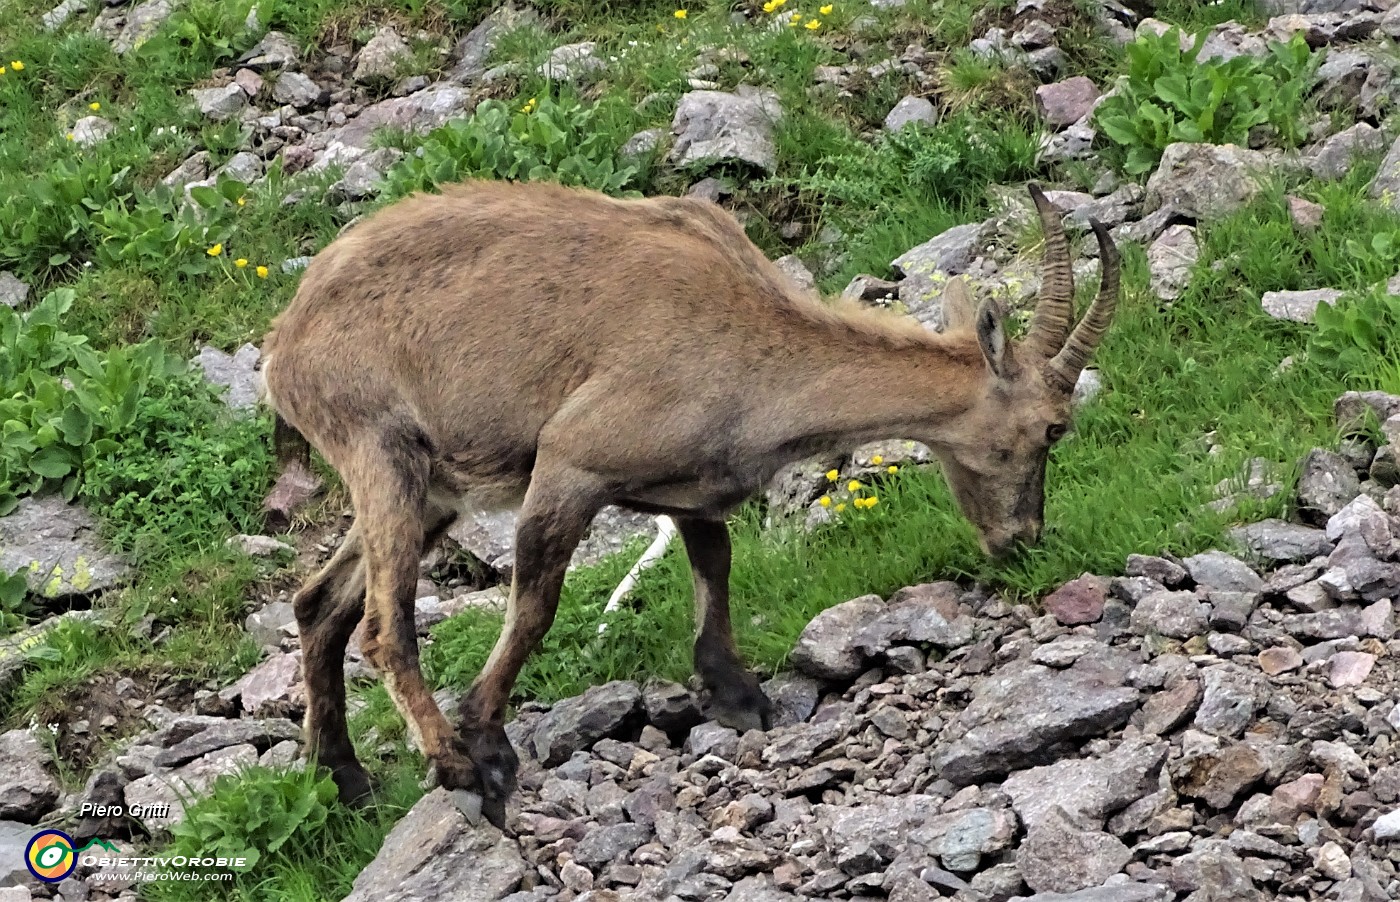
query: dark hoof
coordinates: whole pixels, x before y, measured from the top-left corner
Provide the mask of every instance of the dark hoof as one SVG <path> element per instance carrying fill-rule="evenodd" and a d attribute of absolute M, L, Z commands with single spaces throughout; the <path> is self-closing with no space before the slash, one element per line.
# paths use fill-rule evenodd
<path fill-rule="evenodd" d="M 516 789 L 519 759 L 501 726 L 488 726 L 470 733 L 464 740 L 468 753 L 475 764 L 482 794 L 482 813 L 496 828 L 505 829 L 506 804 Z"/>
<path fill-rule="evenodd" d="M 749 730 L 768 731 L 771 727 L 774 719 L 773 704 L 755 683 L 751 685 L 736 685 L 729 689 L 721 689 L 712 693 L 705 712 L 711 719 L 742 734 Z"/>
<path fill-rule="evenodd" d="M 357 762 L 332 766 L 326 765 L 331 771 L 332 778 L 337 787 L 339 799 L 345 805 L 356 808 L 366 806 L 372 799 L 374 787 L 366 769 Z"/>

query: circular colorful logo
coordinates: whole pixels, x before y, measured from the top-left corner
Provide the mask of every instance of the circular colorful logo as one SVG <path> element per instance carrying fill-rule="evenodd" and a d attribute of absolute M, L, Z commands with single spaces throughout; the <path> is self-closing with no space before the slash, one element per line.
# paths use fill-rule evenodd
<path fill-rule="evenodd" d="M 76 868 L 77 860 L 73 840 L 64 832 L 57 830 L 45 830 L 33 836 L 26 847 L 25 860 L 29 871 L 38 879 L 45 882 L 57 882 L 68 876 Z"/>

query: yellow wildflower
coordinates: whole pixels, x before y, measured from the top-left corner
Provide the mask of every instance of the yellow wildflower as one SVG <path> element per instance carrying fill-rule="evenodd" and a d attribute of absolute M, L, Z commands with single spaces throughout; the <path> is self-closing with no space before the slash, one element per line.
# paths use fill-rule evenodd
<path fill-rule="evenodd" d="M 537 98 L 533 97 L 526 101 L 526 103 L 522 106 L 520 111 L 527 114 L 531 113 L 537 108 Z"/>
<path fill-rule="evenodd" d="M 258 277 L 263 279 L 268 278 L 269 268 L 263 265 L 258 265 L 255 270 Z"/>
<path fill-rule="evenodd" d="M 823 495 L 819 500 L 819 504 L 823 507 L 830 507 L 832 503 L 832 500 L 829 495 Z"/>
<path fill-rule="evenodd" d="M 831 14 L 834 8 L 834 4 L 828 4 L 819 8 L 819 13 L 824 16 Z"/>
<path fill-rule="evenodd" d="M 892 474 L 897 473 L 899 468 L 894 465 L 890 465 L 887 469 L 887 473 Z"/>
<path fill-rule="evenodd" d="M 812 19 L 806 23 L 805 28 L 809 30 L 818 30 L 821 26 L 820 20 Z"/>
<path fill-rule="evenodd" d="M 844 511 L 846 507 L 846 503 L 838 503 L 835 507 L 836 512 L 840 513 Z"/>
<path fill-rule="evenodd" d="M 835 469 L 831 469 L 826 474 L 826 478 L 832 482 L 836 482 L 839 478 L 839 471 Z"/>
<path fill-rule="evenodd" d="M 4 64 L 0 64 L 0 75 L 4 75 L 7 70 L 6 66 Z"/>
<path fill-rule="evenodd" d="M 73 133 L 69 132 L 71 133 L 67 133 L 66 138 L 69 142 L 75 141 L 75 137 Z"/>
<path fill-rule="evenodd" d="M 234 261 L 236 267 L 241 269 L 246 267 L 249 262 L 246 258 L 239 258 Z"/>
<path fill-rule="evenodd" d="M 794 11 L 790 17 L 790 22 L 794 24 L 800 22 L 803 14 L 799 11 Z"/>
<path fill-rule="evenodd" d="M 871 461 L 872 465 L 878 465 L 882 464 L 884 459 L 882 455 L 876 454 L 871 457 Z"/>
<path fill-rule="evenodd" d="M 246 205 L 246 198 L 241 196 L 235 201 L 240 208 Z"/>
<path fill-rule="evenodd" d="M 216 243 L 215 245 L 207 249 L 206 253 L 212 257 L 217 257 L 221 255 L 223 251 L 223 247 L 222 243 Z"/>
<path fill-rule="evenodd" d="M 24 71 L 25 65 L 22 61 L 16 60 L 10 63 L 11 68 L 15 71 Z"/>
<path fill-rule="evenodd" d="M 869 508 L 876 506 L 879 502 L 879 498 L 875 496 L 872 496 L 865 499 L 866 503 L 866 507 Z"/>
<path fill-rule="evenodd" d="M 678 9 L 674 11 L 673 16 L 677 19 L 686 19 L 688 11 L 685 9 Z"/>
<path fill-rule="evenodd" d="M 858 490 L 862 487 L 861 483 L 857 480 L 852 479 L 847 484 L 847 491 L 854 492 Z"/>
<path fill-rule="evenodd" d="M 89 104 L 89 109 L 95 112 L 101 109 L 101 103 L 94 101 Z"/>

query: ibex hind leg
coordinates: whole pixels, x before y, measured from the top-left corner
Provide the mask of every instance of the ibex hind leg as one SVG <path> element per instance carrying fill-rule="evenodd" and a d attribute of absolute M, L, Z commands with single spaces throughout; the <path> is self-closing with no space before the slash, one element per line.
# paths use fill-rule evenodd
<path fill-rule="evenodd" d="M 362 544 L 357 526 L 352 526 L 332 560 L 294 595 L 293 604 L 302 644 L 302 666 L 307 705 L 303 731 L 309 757 L 331 772 L 342 801 L 352 804 L 362 801 L 372 791 L 369 775 L 357 759 L 348 731 L 343 661 L 348 641 L 364 612 L 365 574 Z"/>
<path fill-rule="evenodd" d="M 308 703 L 304 727 L 308 749 L 319 765 L 330 770 L 342 801 L 354 805 L 367 800 L 373 786 L 367 771 L 357 759 L 348 730 L 343 662 L 349 639 L 366 612 L 366 569 L 358 519 L 329 563 L 296 594 L 294 603 L 303 649 L 303 673 Z M 456 514 L 450 511 L 434 509 L 419 557 L 420 561 L 453 524 Z"/>
<path fill-rule="evenodd" d="M 430 776 L 448 789 L 479 789 L 476 770 L 432 696 L 421 671 L 414 615 L 418 565 L 426 543 L 444 528 L 450 513 L 428 503 L 428 483 L 431 467 L 430 451 L 426 439 L 411 425 L 382 431 L 375 456 L 360 455 L 343 472 L 355 503 L 366 563 L 366 618 L 363 642 L 364 656 L 378 671 L 394 704 L 404 718 L 411 739 L 430 763 Z"/>
<path fill-rule="evenodd" d="M 730 538 L 725 523 L 717 520 L 678 518 L 676 522 L 683 539 L 693 572 L 697 637 L 694 648 L 695 670 L 708 694 L 707 714 L 718 722 L 742 731 L 750 729 L 767 730 L 772 725 L 773 705 L 761 690 L 756 676 L 747 669 L 737 651 L 733 638 L 729 607 Z"/>

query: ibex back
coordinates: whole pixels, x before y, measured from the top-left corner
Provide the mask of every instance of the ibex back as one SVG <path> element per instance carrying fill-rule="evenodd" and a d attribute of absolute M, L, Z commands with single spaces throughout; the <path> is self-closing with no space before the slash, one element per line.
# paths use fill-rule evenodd
<path fill-rule="evenodd" d="M 960 280 L 944 294 L 949 328 L 937 334 L 902 316 L 822 301 L 801 292 L 752 244 L 732 216 L 706 201 L 665 197 L 625 200 L 549 184 L 478 182 L 404 199 L 357 224 L 318 254 L 265 343 L 267 401 L 343 476 L 357 513 L 354 526 L 334 558 L 295 595 L 308 703 L 306 740 L 348 801 L 367 794 L 370 784 L 347 735 L 342 660 L 347 640 L 364 616 L 363 653 L 379 672 L 439 783 L 480 793 L 487 816 L 500 826 L 518 762 L 503 729 L 507 698 L 522 665 L 552 624 L 567 564 L 596 512 L 609 503 L 675 517 L 693 570 L 697 627 L 693 658 L 712 718 L 741 729 L 768 727 L 771 706 L 734 649 L 728 607 L 730 545 L 724 517 L 788 462 L 890 436 L 920 440 L 936 452 L 961 509 L 978 529 L 985 551 L 997 555 L 1040 537 L 1047 451 L 1069 426 L 1071 388 L 1112 318 L 1118 294 L 1118 258 L 1105 230 L 1095 222 L 1102 264 L 1100 293 L 1072 333 L 1073 289 L 1068 246 L 1055 209 L 1032 187 L 1047 240 L 1042 295 L 1024 342 L 1008 341 L 997 306 L 972 307 Z M 514 577 L 502 632 L 489 660 L 463 700 L 456 731 L 439 710 L 421 676 L 414 623 L 417 564 L 465 506 L 519 506 Z"/>

